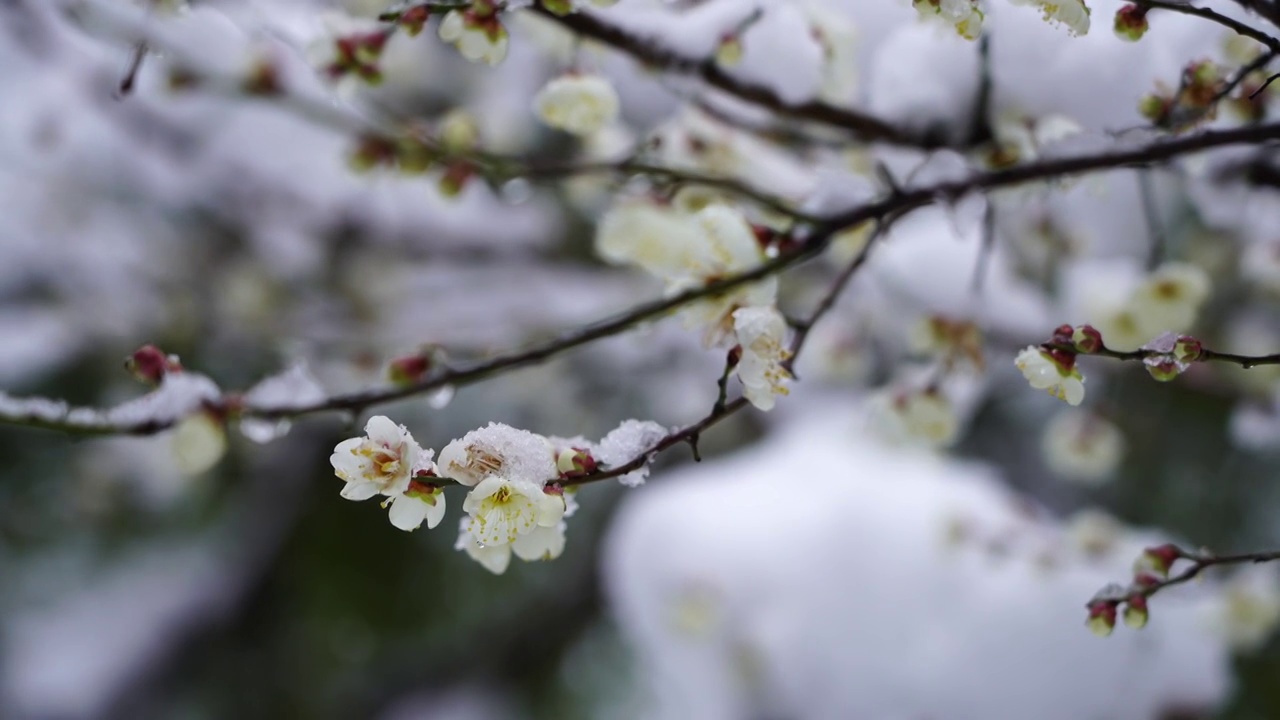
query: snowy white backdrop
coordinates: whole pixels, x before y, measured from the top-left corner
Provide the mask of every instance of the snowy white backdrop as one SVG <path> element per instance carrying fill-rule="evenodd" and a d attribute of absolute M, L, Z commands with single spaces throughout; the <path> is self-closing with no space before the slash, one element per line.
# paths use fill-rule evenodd
<path fill-rule="evenodd" d="M 6 425 L 0 439 L 0 718 L 180 717 L 1134 718 L 1280 716 L 1279 653 L 1268 640 L 1280 599 L 1268 566 L 1167 589 L 1151 600 L 1151 625 L 1100 640 L 1083 627 L 1086 601 L 1107 582 L 1126 581 L 1142 548 L 1170 538 L 1224 552 L 1280 547 L 1274 486 L 1280 423 L 1275 368 L 1194 364 L 1173 383 L 1156 385 L 1138 363 L 1082 359 L 1087 399 L 1078 410 L 1026 385 L 1013 358 L 1063 324 L 1093 323 L 1114 349 L 1131 350 L 1163 330 L 1192 333 L 1215 350 L 1253 355 L 1280 352 L 1280 271 L 1272 158 L 1257 140 L 1159 163 L 946 198 L 896 220 L 811 335 L 790 391 L 769 414 L 746 408 L 700 436 L 701 465 L 680 445 L 660 455 L 645 486 L 584 485 L 562 557 L 492 575 L 454 548 L 453 514 L 437 529 L 401 534 L 374 505 L 344 502 L 328 454 L 375 413 L 389 415 L 434 449 L 494 420 L 553 436 L 599 438 L 629 417 L 675 427 L 699 421 L 716 403 L 725 350 L 703 348 L 701 330 L 664 318 L 512 372 L 353 413 L 231 425 L 225 457 L 193 477 L 174 453 L 173 434 L 90 437 Z M 152 342 L 225 389 L 287 373 L 255 398 L 285 407 L 385 383 L 387 363 L 430 345 L 467 360 L 500 356 L 663 294 L 648 273 L 600 261 L 628 258 L 598 230 L 625 199 L 667 193 L 669 176 L 636 170 L 557 179 L 562 162 L 615 161 L 642 147 L 644 164 L 727 178 L 811 217 L 844 211 L 892 192 L 966 178 L 997 164 L 1088 155 L 1267 123 L 1272 102 L 1223 99 L 1218 113 L 1173 136 L 1139 111 L 1146 94 L 1176 89 L 1188 64 L 1211 60 L 1226 78 L 1264 53 L 1216 21 L 1157 9 L 1141 42 L 1122 41 L 1110 28 L 1120 3 L 1092 0 L 1089 32 L 1046 21 L 1036 3 L 984 2 L 983 44 L 903 0 L 625 0 L 558 21 L 527 7 L 503 14 L 511 45 L 498 66 L 468 62 L 437 36 L 439 13 L 420 35 L 392 34 L 378 59 L 380 85 L 326 77 L 336 38 L 377 31 L 388 1 L 210 0 L 181 8 L 110 0 L 11 0 L 0 7 L 0 415 L 59 417 L 58 408 L 15 401 L 31 395 L 108 408 L 144 394 L 119 360 Z M 454 197 L 440 190 L 442 171 L 352 170 L 360 137 L 403 121 L 477 140 L 481 152 L 531 159 L 529 178 L 474 178 Z M 569 68 L 606 77 L 619 94 L 619 119 L 586 140 L 548 129 L 533 108 L 540 87 Z M 854 232 L 779 279 L 778 304 L 792 318 L 808 313 L 867 237 Z M 1188 313 L 1155 327 L 1141 320 L 1152 271 L 1195 277 Z M 895 135 L 872 142 L 833 123 L 800 121 L 815 103 L 875 118 Z M 201 397 L 172 394 L 106 418 L 124 423 L 195 410 Z M 975 346 L 923 332 L 935 316 L 982 333 Z M 575 37 L 586 17 L 622 31 L 639 46 Z M 1228 0 L 1195 3 L 1276 35 L 1280 30 Z M 786 234 L 786 220 L 745 198 L 749 219 Z M 130 94 L 118 90 L 141 38 L 149 48 Z M 285 94 L 244 88 L 265 67 Z M 673 202 L 689 209 L 706 202 L 690 184 Z M 681 73 L 636 63 L 688 57 Z M 704 59 L 716 57 L 726 82 L 707 82 Z M 734 97 L 740 87 L 764 88 L 766 102 Z M 171 88 L 179 70 L 195 87 Z"/>

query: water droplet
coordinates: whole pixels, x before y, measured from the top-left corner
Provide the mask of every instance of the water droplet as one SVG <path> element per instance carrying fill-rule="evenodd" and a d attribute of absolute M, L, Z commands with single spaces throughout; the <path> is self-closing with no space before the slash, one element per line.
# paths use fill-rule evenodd
<path fill-rule="evenodd" d="M 445 385 L 429 393 L 426 397 L 427 404 L 433 409 L 442 409 L 448 406 L 455 394 L 455 387 L 451 385 Z"/>
<path fill-rule="evenodd" d="M 274 421 L 251 418 L 246 418 L 241 421 L 240 426 L 241 433 L 250 440 L 256 443 L 265 444 L 285 436 L 291 428 L 291 423 L 287 420 Z"/>
<path fill-rule="evenodd" d="M 517 178 L 509 181 L 501 186 L 501 194 L 504 200 L 511 204 L 521 204 L 527 202 L 532 196 L 532 189 L 530 183 L 526 180 L 522 178 Z"/>

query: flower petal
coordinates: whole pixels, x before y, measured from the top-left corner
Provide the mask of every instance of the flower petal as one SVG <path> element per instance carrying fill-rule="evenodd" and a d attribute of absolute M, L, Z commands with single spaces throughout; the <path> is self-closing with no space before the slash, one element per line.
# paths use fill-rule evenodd
<path fill-rule="evenodd" d="M 397 495 L 392 502 L 389 511 L 389 519 L 393 526 L 405 531 L 412 531 L 417 529 L 422 523 L 431 507 L 428 503 L 418 498 L 409 497 L 405 495 Z"/>
<path fill-rule="evenodd" d="M 340 494 L 345 499 L 355 501 L 359 501 L 366 500 L 378 494 L 380 489 L 378 483 L 368 482 L 348 482 L 343 488 Z"/>

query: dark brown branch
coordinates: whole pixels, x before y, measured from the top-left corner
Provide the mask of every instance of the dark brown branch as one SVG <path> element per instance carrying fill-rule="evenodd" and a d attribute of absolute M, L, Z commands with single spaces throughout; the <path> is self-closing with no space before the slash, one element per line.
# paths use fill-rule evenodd
<path fill-rule="evenodd" d="M 1262 31 L 1208 8 L 1199 7 L 1184 3 L 1167 0 L 1128 0 L 1134 4 L 1154 9 L 1159 9 L 1202 18 L 1218 24 L 1229 29 L 1238 34 L 1255 40 L 1265 46 L 1274 53 L 1280 53 L 1280 40 Z"/>
<path fill-rule="evenodd" d="M 334 411 L 359 412 L 373 406 L 424 394 L 442 387 L 471 384 L 513 369 L 534 365 L 578 347 L 622 332 L 641 322 L 662 316 L 683 306 L 781 272 L 821 254 L 835 232 L 869 221 L 885 220 L 940 201 L 954 201 L 973 192 L 984 192 L 1034 181 L 1046 180 L 1103 170 L 1165 162 L 1187 154 L 1234 144 L 1257 144 L 1280 139 L 1280 122 L 1227 130 L 1212 131 L 1170 140 L 1164 140 L 1130 150 L 1048 160 L 992 172 L 973 174 L 970 178 L 910 189 L 895 188 L 884 198 L 826 218 L 797 247 L 751 270 L 672 297 L 643 304 L 617 316 L 591 324 L 532 347 L 462 368 L 450 368 L 417 384 L 334 396 L 313 404 L 269 410 L 245 410 L 244 417 L 280 419 Z M 107 434 L 155 434 L 174 424 L 154 421 L 129 426 L 94 425 L 63 420 L 34 419 L 29 415 L 0 413 L 0 422 L 73 432 Z M 1269 358 L 1242 358 L 1251 365 L 1274 362 Z M 1238 356 L 1213 352 L 1214 359 L 1229 360 Z"/>
<path fill-rule="evenodd" d="M 724 395 L 731 366 L 727 366 L 720 385 L 721 394 L 710 413 L 699 421 L 674 431 L 663 438 L 646 451 L 624 464 L 594 473 L 562 481 L 562 485 L 580 485 L 618 477 L 643 468 L 651 462 L 653 456 L 681 443 L 688 443 L 695 448 L 696 459 L 696 442 L 703 432 L 749 404 L 746 398 L 741 396 L 729 402 L 724 402 Z M 789 348 L 790 357 L 787 361 L 788 372 L 803 349 L 812 328 L 832 309 L 854 275 L 865 264 L 874 245 L 897 216 L 881 223 L 863 248 L 838 274 L 809 315 L 791 323 L 794 331 Z"/>
<path fill-rule="evenodd" d="M 1254 356 L 1215 351 L 1206 348 L 1201 350 L 1199 356 L 1188 362 L 1221 362 L 1238 365 L 1246 370 L 1257 366 L 1274 365 L 1280 364 L 1280 353 Z M 1149 358 L 1166 356 L 1171 353 L 1149 349 L 1139 349 L 1131 351 L 1117 351 L 1104 346 L 1095 352 L 1088 353 L 1088 355 L 1126 361 L 1143 361 Z M 1050 349 L 1074 353 L 1077 352 L 1074 346 L 1070 346 L 1052 343 L 1047 343 L 1042 346 Z"/>
<path fill-rule="evenodd" d="M 865 114 L 814 100 L 798 104 L 789 104 L 769 88 L 740 80 L 725 72 L 713 59 L 691 58 L 637 37 L 586 12 L 578 12 L 561 17 L 536 5 L 531 10 L 577 34 L 607 45 L 646 65 L 668 72 L 695 76 L 712 87 L 781 116 L 822 124 L 853 133 L 864 141 L 878 141 L 901 145 L 925 147 L 937 147 L 936 143 L 912 137 L 884 121 Z"/>

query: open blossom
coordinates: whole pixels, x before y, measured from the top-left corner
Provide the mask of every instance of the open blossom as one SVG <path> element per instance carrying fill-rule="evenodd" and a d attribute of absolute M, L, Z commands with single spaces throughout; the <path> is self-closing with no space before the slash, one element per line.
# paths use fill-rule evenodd
<path fill-rule="evenodd" d="M 928 19 L 938 19 L 953 26 L 959 35 L 970 40 L 977 39 L 981 34 L 984 15 L 979 8 L 976 0 L 913 0 L 913 6 L 922 17 Z"/>
<path fill-rule="evenodd" d="M 1022 351 L 1015 360 L 1016 365 L 1034 389 L 1042 389 L 1074 406 L 1080 404 L 1084 397 L 1084 378 L 1075 367 L 1074 356 L 1062 357 L 1036 346 L 1031 346 Z"/>
<path fill-rule="evenodd" d="M 366 424 L 364 437 L 347 439 L 337 445 L 330 459 L 336 475 L 347 483 L 340 493 L 345 499 L 357 501 L 380 495 L 390 498 L 390 519 L 393 525 L 404 530 L 414 530 L 425 521 L 429 528 L 437 526 L 445 512 L 445 500 L 441 489 L 416 478 L 429 476 L 433 472 L 432 451 L 422 449 L 407 430 L 384 416 L 373 416 Z"/>
<path fill-rule="evenodd" d="M 1172 262 L 1164 264 L 1151 273 L 1135 291 L 1130 303 L 1133 312 L 1154 335 L 1162 331 L 1181 332 L 1186 331 L 1194 324 L 1200 308 L 1210 295 L 1211 285 L 1207 274 L 1198 266 L 1180 262 Z"/>
<path fill-rule="evenodd" d="M 873 402 L 876 424 L 891 439 L 936 448 L 942 448 L 951 445 L 959 435 L 960 421 L 952 404 L 945 395 L 935 390 L 927 389 L 922 391 L 910 390 L 891 390 L 876 397 Z"/>
<path fill-rule="evenodd" d="M 714 203 L 692 214 L 642 203 L 627 203 L 611 209 L 600 224 L 596 240 L 597 252 L 610 262 L 635 264 L 667 281 L 668 293 L 679 293 L 757 267 L 765 257 L 752 229 L 740 211 L 720 203 Z M 709 346 L 718 344 L 732 336 L 732 313 L 739 308 L 773 305 L 777 290 L 776 278 L 770 277 L 691 304 L 681 312 L 686 325 L 705 328 L 704 342 Z"/>
<path fill-rule="evenodd" d="M 537 527 L 525 534 L 518 536 L 514 543 L 497 545 L 483 545 L 469 532 L 465 518 L 455 548 L 464 551 L 474 560 L 494 574 L 503 574 L 508 567 L 513 553 L 522 560 L 528 561 L 553 560 L 561 555 L 565 547 L 565 522 L 560 522 L 552 527 Z"/>
<path fill-rule="evenodd" d="M 1014 5 L 1028 5 L 1038 7 L 1041 11 L 1046 21 L 1063 25 L 1074 35 L 1085 35 L 1090 29 L 1090 10 L 1084 0 L 1011 0 Z"/>
<path fill-rule="evenodd" d="M 1112 474 L 1123 458 L 1125 447 L 1124 436 L 1114 424 L 1099 415 L 1079 410 L 1065 410 L 1054 417 L 1047 426 L 1042 441 L 1042 450 L 1049 468 L 1056 474 L 1064 478 L 1090 484 L 1096 484 L 1105 480 Z"/>
<path fill-rule="evenodd" d="M 474 11 L 451 10 L 440 23 L 438 32 L 440 38 L 446 42 L 452 43 L 463 57 L 472 62 L 484 62 L 494 67 L 505 59 L 508 47 L 508 33 L 501 23 L 496 13 L 481 14 Z"/>
<path fill-rule="evenodd" d="M 776 395 L 785 395 L 789 393 L 787 385 L 792 376 L 783 364 L 792 356 L 785 346 L 786 324 L 781 314 L 772 306 L 737 309 L 733 314 L 735 336 L 742 353 L 734 370 L 743 386 L 743 395 L 758 409 L 768 411 L 774 407 Z"/>
<path fill-rule="evenodd" d="M 491 424 L 468 433 L 463 438 L 452 441 L 441 450 L 438 460 L 439 473 L 467 486 L 476 486 L 490 476 L 497 475 L 540 485 L 558 477 L 554 447 L 545 437 L 500 423 Z"/>
<path fill-rule="evenodd" d="M 580 136 L 590 135 L 609 125 L 617 118 L 619 111 L 619 99 L 617 93 L 607 79 L 597 75 L 568 74 L 552 80 L 540 90 L 534 99 L 534 107 L 538 115 L 547 125 Z"/>
<path fill-rule="evenodd" d="M 496 475 L 487 478 L 473 488 L 464 502 L 463 509 L 471 515 L 467 520 L 467 529 L 477 542 L 487 546 L 514 543 L 519 536 L 527 534 L 537 527 L 552 527 L 559 522 L 564 512 L 565 504 L 561 496 L 545 492 L 541 485 L 526 481 L 512 480 Z"/>

